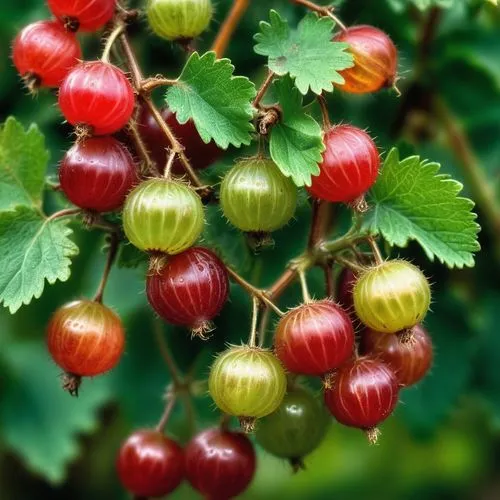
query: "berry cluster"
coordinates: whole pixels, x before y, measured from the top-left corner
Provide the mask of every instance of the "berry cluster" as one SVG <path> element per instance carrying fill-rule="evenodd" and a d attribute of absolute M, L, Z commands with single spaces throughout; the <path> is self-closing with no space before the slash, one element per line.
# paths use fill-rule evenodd
<path fill-rule="evenodd" d="M 111 20 L 117 7 L 114 1 L 47 1 L 56 20 L 38 22 L 23 29 L 13 44 L 14 65 L 30 88 L 59 86 L 59 106 L 66 120 L 75 127 L 77 139 L 61 161 L 59 172 L 61 188 L 68 200 L 81 209 L 89 223 L 103 220 L 101 213 L 120 210 L 126 239 L 151 257 L 146 282 L 147 299 L 156 313 L 168 323 L 187 327 L 195 335 L 205 338 L 229 296 L 229 277 L 233 277 L 253 294 L 253 318 L 248 345 L 232 346 L 217 356 L 209 371 L 208 391 L 222 413 L 237 417 L 245 433 L 256 428 L 256 441 L 266 450 L 300 468 L 304 457 L 318 446 L 329 427 L 328 411 L 339 423 L 364 430 L 372 442 L 377 438 L 377 425 L 393 413 L 401 388 L 418 382 L 430 369 L 433 345 L 421 324 L 430 305 L 430 286 L 420 269 L 403 260 L 382 260 L 374 241 L 373 254 L 354 261 L 338 260 L 347 266 L 338 278 L 337 303 L 329 294 L 321 300 L 310 300 L 301 263 L 297 265 L 304 292 L 304 302 L 284 314 L 261 292 L 239 278 L 212 250 L 196 245 L 205 225 L 204 207 L 198 192 L 181 177 L 187 166 L 195 171 L 210 166 L 223 152 L 213 143 L 204 144 L 191 121 L 181 125 L 167 108 L 159 112 L 132 84 L 124 71 L 109 62 L 111 44 L 121 31 L 111 32 L 101 60 L 80 62 L 81 54 L 75 31 L 95 31 Z M 256 468 L 255 449 L 246 434 L 228 430 L 227 418 L 220 427 L 201 431 L 184 448 L 163 433 L 164 418 L 159 427 L 135 431 L 122 445 L 116 465 L 123 485 L 137 497 L 163 496 L 174 490 L 184 478 L 207 498 L 230 498 L 244 491 L 252 480 Z M 102 303 L 105 278 L 94 299 L 68 303 L 55 312 L 48 326 L 48 348 L 54 360 L 65 372 L 64 385 L 72 393 L 77 393 L 81 378 L 102 374 L 117 365 L 124 348 L 124 329 L 118 316 Z M 233 226 L 262 242 L 293 218 L 297 203 L 297 188 L 263 152 L 254 157 L 238 161 L 224 177 L 218 197 L 223 214 Z M 323 138 L 325 147 L 319 173 L 307 189 L 314 202 L 341 202 L 361 211 L 366 191 L 375 183 L 380 165 L 379 153 L 373 140 L 365 131 L 350 125 L 330 125 L 326 119 Z M 335 39 L 349 43 L 356 64 L 342 73 L 346 83 L 341 88 L 346 92 L 367 93 L 395 84 L 397 56 L 393 43 L 381 30 L 368 26 L 357 26 L 342 31 Z M 184 41 L 200 34 L 209 24 L 213 12 L 210 0 L 148 0 L 147 17 L 153 31 L 166 39 Z M 270 350 L 257 341 L 256 319 L 263 304 L 281 314 Z M 296 380 L 298 376 L 319 377 L 324 383 L 324 401 L 320 401 Z M 137 160 L 145 150 L 152 165 L 146 173 Z M 182 156 L 175 148 L 165 130 L 173 134 L 185 148 Z"/>

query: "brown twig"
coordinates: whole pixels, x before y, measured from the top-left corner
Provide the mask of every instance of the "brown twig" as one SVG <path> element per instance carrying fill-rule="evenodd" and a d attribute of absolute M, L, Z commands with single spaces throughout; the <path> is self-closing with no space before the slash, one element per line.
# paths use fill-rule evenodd
<path fill-rule="evenodd" d="M 257 92 L 255 99 L 254 97 L 253 106 L 259 110 L 261 101 L 270 85 L 275 75 L 274 71 L 269 70 L 266 78 L 261 85 L 261 86 Z"/>
<path fill-rule="evenodd" d="M 176 395 L 167 391 L 166 398 L 166 404 L 164 410 L 156 427 L 157 432 L 164 432 L 164 431 L 176 402 Z"/>
<path fill-rule="evenodd" d="M 319 104 L 321 111 L 322 115 L 323 129 L 325 131 L 329 130 L 332 126 L 331 122 L 330 121 L 328 109 L 326 100 L 324 96 L 322 95 L 317 95 L 317 100 Z"/>
<path fill-rule="evenodd" d="M 221 58 L 224 54 L 231 38 L 240 20 L 250 5 L 250 0 L 234 0 L 231 9 L 226 18 L 221 26 L 211 49 L 216 53 L 217 58 Z"/>
<path fill-rule="evenodd" d="M 108 255 L 102 277 L 97 289 L 96 293 L 93 299 L 95 302 L 102 303 L 104 291 L 109 278 L 110 271 L 116 258 L 119 246 L 119 233 L 114 231 L 109 234 L 110 239 L 109 244 Z"/>
<path fill-rule="evenodd" d="M 154 77 L 152 78 L 147 78 L 142 80 L 140 89 L 143 94 L 148 94 L 157 88 L 167 86 L 175 85 L 178 81 L 174 79 L 169 79 L 162 77 Z"/>
<path fill-rule="evenodd" d="M 305 7 L 312 11 L 317 13 L 322 16 L 327 16 L 334 20 L 336 24 L 338 24 L 340 28 L 344 31 L 348 30 L 346 26 L 333 12 L 333 7 L 328 7 L 320 6 L 308 0 L 291 0 L 291 2 Z"/>
<path fill-rule="evenodd" d="M 83 210 L 76 208 L 71 208 L 69 209 L 64 209 L 57 212 L 56 212 L 47 218 L 46 221 L 47 222 L 60 218 L 68 216 L 76 215 L 80 214 Z"/>

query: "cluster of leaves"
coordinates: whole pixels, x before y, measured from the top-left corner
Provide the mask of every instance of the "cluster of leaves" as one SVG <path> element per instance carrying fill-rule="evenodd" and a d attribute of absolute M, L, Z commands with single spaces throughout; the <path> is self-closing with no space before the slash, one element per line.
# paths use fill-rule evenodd
<path fill-rule="evenodd" d="M 99 273 L 95 260 L 99 245 L 93 237 L 80 231 L 73 235 L 66 219 L 50 219 L 43 207 L 55 204 L 53 194 L 43 203 L 46 170 L 49 158 L 43 136 L 35 125 L 26 129 L 11 118 L 0 129 L 0 302 L 13 313 L 42 294 L 45 284 L 69 279 L 71 259 L 81 251 L 70 283 L 47 292 L 40 303 L 28 307 L 29 314 L 0 320 L 15 333 L 26 328 L 37 331 L 37 339 L 21 343 L 12 335 L 1 340 L 0 366 L 10 382 L 3 388 L 0 421 L 2 442 L 22 456 L 28 467 L 53 482 L 62 482 L 67 464 L 78 454 L 77 433 L 93 431 L 98 423 L 97 409 L 107 402 L 118 399 L 124 415 L 135 425 L 151 425 L 162 409 L 160 394 L 168 378 L 152 339 L 143 328 L 149 317 L 144 315 L 143 272 L 132 269 L 143 261 L 130 246 L 123 246 L 121 263 L 130 269 L 115 270 L 107 297 L 111 305 L 124 312 L 129 334 L 129 354 L 116 372 L 90 384 L 76 405 L 70 405 L 57 385 L 57 370 L 47 358 L 42 340 L 43 322 L 57 303 L 69 295 L 84 293 Z M 299 186 L 308 185 L 317 171 L 323 148 L 316 109 L 303 103 L 312 95 L 333 90 L 332 82 L 342 83 L 338 72 L 353 64 L 345 46 L 331 41 L 333 22 L 310 13 L 297 23 L 257 4 L 253 14 L 268 18 L 255 36 L 257 56 L 278 76 L 271 90 L 272 100 L 281 106 L 281 121 L 270 130 L 269 149 L 274 162 Z M 402 159 L 395 148 L 386 155 L 382 173 L 369 198 L 371 208 L 363 224 L 375 234 L 380 234 L 390 246 L 410 248 L 402 253 L 410 256 L 415 240 L 429 257 L 452 267 L 472 267 L 478 229 L 470 200 L 458 196 L 462 185 L 448 177 L 454 162 L 446 148 L 437 143 L 418 144 L 419 154 Z M 429 273 L 441 279 L 435 288 L 435 311 L 428 324 L 436 345 L 436 366 L 431 376 L 407 395 L 399 413 L 415 430 L 430 433 L 449 413 L 460 395 L 474 387 L 499 411 L 495 395 L 500 385 L 495 369 L 498 364 L 493 336 L 496 315 L 495 297 L 488 297 L 488 290 L 477 291 L 470 286 L 460 295 L 461 279 L 423 262 Z M 212 139 L 222 147 L 249 145 L 254 131 L 252 101 L 256 93 L 255 85 L 245 77 L 232 75 L 241 60 L 216 60 L 213 54 L 200 52 L 190 56 L 177 82 L 164 97 L 181 122 L 192 118 L 204 140 Z M 484 134 L 498 116 L 499 76 L 485 50 L 487 35 L 471 35 L 470 29 L 459 29 L 451 22 L 435 43 L 438 61 L 431 79 L 462 120 L 481 159 L 498 160 L 499 149 L 484 147 Z M 216 207 L 208 207 L 209 222 L 203 238 L 256 285 L 265 286 L 280 274 L 284 264 L 302 251 L 306 240 L 311 210 L 304 199 L 293 224 L 276 234 L 276 248 L 255 257 L 248 249 L 243 236 L 226 225 Z M 359 121 L 360 127 L 369 124 L 386 147 L 388 122 L 396 116 L 395 99 L 382 96 L 375 102 L 337 104 L 335 92 L 330 100 L 334 115 Z M 232 300 L 217 322 L 217 337 L 210 349 L 221 347 L 225 341 L 239 342 L 243 333 L 239 327 L 248 316 L 248 297 L 237 288 L 231 291 Z M 420 9 L 464 2 L 439 0 L 434 2 L 389 0 L 379 13 L 369 12 L 375 25 L 377 14 L 394 20 L 389 33 L 405 32 L 407 3 Z M 180 363 L 188 366 L 202 345 L 184 349 L 185 332 L 168 331 Z M 283 296 L 283 307 L 296 305 L 300 299 L 296 287 Z M 319 276 L 311 274 L 311 289 L 319 295 L 323 292 Z M 201 419 L 214 419 L 209 403 L 200 404 Z M 464 306 L 473 299 L 480 301 L 479 309 L 471 315 Z M 129 279 L 136 296 L 125 296 L 123 282 Z M 469 81 L 450 77 L 456 70 L 467 72 Z M 404 33 L 399 41 L 404 53 L 410 42 Z M 490 276 L 481 264 L 478 273 L 489 284 Z M 443 161 L 443 174 L 437 164 L 422 160 L 427 157 Z M 473 38 L 472 47 L 463 43 L 464 34 Z M 473 83 L 482 91 L 464 92 Z M 240 42 L 248 50 L 249 39 Z"/>

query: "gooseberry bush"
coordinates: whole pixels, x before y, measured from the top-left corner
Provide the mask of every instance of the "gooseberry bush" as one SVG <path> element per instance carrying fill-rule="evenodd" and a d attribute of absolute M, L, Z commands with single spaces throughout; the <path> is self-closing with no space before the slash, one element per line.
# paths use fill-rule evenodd
<path fill-rule="evenodd" d="M 158 359 L 165 358 L 171 380 L 164 392 L 165 408 L 156 425 L 132 430 L 116 453 L 116 470 L 123 487 L 138 498 L 168 495 L 185 481 L 207 498 L 234 498 L 249 487 L 257 467 L 256 446 L 289 462 L 294 472 L 304 467 L 304 458 L 319 446 L 332 423 L 362 430 L 372 444 L 378 439 L 382 422 L 390 417 L 408 387 L 422 380 L 432 367 L 432 332 L 426 328 L 434 278 L 398 253 L 411 243 L 419 244 L 427 258 L 450 268 L 473 267 L 479 229 L 471 200 L 460 196 L 461 184 L 440 172 L 440 165 L 425 158 L 406 156 L 395 147 L 382 150 L 369 130 L 354 125 L 329 104 L 331 95 L 367 94 L 375 101 L 383 92 L 398 100 L 398 51 L 389 34 L 371 25 L 344 25 L 334 8 L 303 0 L 292 0 L 303 17 L 294 25 L 274 8 L 255 26 L 254 51 L 264 67 L 257 82 L 238 75 L 224 53 L 247 2 L 238 1 L 215 37 L 211 51 L 197 51 L 197 37 L 212 37 L 207 30 L 218 9 L 208 0 L 147 0 L 138 11 L 113 1 L 47 1 L 54 19 L 38 21 L 22 29 L 12 44 L 12 60 L 23 82 L 33 94 L 55 86 L 61 119 L 73 128 L 72 141 L 58 166 L 58 181 L 45 177 L 48 159 L 40 129 L 33 125 L 27 130 L 12 116 L 0 129 L 1 170 L 0 241 L 1 254 L 0 300 L 12 314 L 42 295 L 47 284 L 70 281 L 71 263 L 79 251 L 72 227 L 103 233 L 107 258 L 94 296 L 68 298 L 67 303 L 51 304 L 52 315 L 46 329 L 48 352 L 62 372 L 62 387 L 74 396 L 92 394 L 95 378 L 115 369 L 146 338 L 156 336 Z M 142 301 L 150 306 L 149 318 L 141 326 L 141 338 L 131 339 L 126 324 L 106 301 L 106 290 L 115 268 L 137 268 L 144 278 Z M 177 45 L 186 58 L 180 74 L 145 76 L 130 33 L 146 24 L 152 36 Z M 95 60 L 82 53 L 78 40 L 80 30 L 102 37 L 104 49 Z M 181 440 L 171 429 L 171 414 L 181 410 L 190 428 Z M 281 256 L 279 275 L 272 282 L 261 262 Z M 309 219 L 307 242 L 293 232 L 298 219 Z M 207 416 L 194 431 L 195 409 L 202 405 Z M 300 284 L 300 298 L 288 299 L 295 284 Z M 165 339 L 163 323 L 178 326 Z M 161 106 L 151 97 L 163 93 Z M 142 392 L 138 385 L 123 390 Z M 68 398 L 66 405 L 80 404 Z"/>

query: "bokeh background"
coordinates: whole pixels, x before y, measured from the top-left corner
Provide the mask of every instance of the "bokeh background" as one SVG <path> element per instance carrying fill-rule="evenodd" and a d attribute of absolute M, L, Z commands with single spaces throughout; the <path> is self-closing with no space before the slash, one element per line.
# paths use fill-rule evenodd
<path fill-rule="evenodd" d="M 500 155 L 500 10 L 484 0 L 350 0 L 339 3 L 339 15 L 346 24 L 370 23 L 387 31 L 400 49 L 401 98 L 389 91 L 367 96 L 347 96 L 336 90 L 330 99 L 332 121 L 348 121 L 371 131 L 383 152 L 396 143 L 404 152 L 442 162 L 442 171 L 464 182 L 464 193 L 478 201 L 481 249 L 475 269 L 450 270 L 427 260 L 417 245 L 391 252 L 408 257 L 423 268 L 434 284 L 434 305 L 426 323 L 435 343 L 435 364 L 431 374 L 418 386 L 404 391 L 396 415 L 385 422 L 379 446 L 368 446 L 362 433 L 333 424 L 325 442 L 306 460 L 307 470 L 293 477 L 287 464 L 259 451 L 259 469 L 252 488 L 241 498 L 263 500 L 282 495 L 289 499 L 472 499 L 491 500 L 500 498 L 500 293 L 499 287 L 500 231 L 499 193 Z M 0 498 L 7 500 L 35 499 L 75 500 L 128 498 L 118 484 L 114 467 L 115 454 L 122 439 L 134 428 L 155 424 L 163 408 L 162 395 L 169 377 L 153 333 L 154 325 L 144 294 L 144 267 L 113 269 L 105 300 L 122 315 L 127 326 L 128 348 L 121 365 L 109 375 L 85 382 L 80 398 L 73 400 L 59 389 L 58 371 L 49 358 L 44 347 L 44 329 L 51 311 L 69 299 L 93 293 L 104 263 L 102 234 L 85 231 L 75 225 L 75 237 L 80 249 L 69 281 L 46 287 L 44 295 L 12 316 L 0 309 Z M 26 127 L 34 121 L 44 133 L 51 156 L 50 170 L 54 173 L 61 156 L 71 143 L 71 130 L 63 124 L 52 92 L 42 92 L 36 98 L 26 95 L 10 62 L 10 44 L 17 31 L 28 23 L 49 16 L 43 0 L 8 0 L 0 3 L 0 120 L 14 114 Z M 208 343 L 190 341 L 184 331 L 166 327 L 161 333 L 169 343 L 180 366 L 187 370 L 194 361 L 197 378 L 204 379 L 213 352 L 222 348 L 224 341 L 246 339 L 250 305 L 242 292 L 233 287 L 230 302 L 218 320 L 216 337 Z M 306 240 L 310 208 L 304 199 L 295 222 L 276 234 L 276 247 L 255 258 L 230 234 L 222 244 L 233 245 L 244 275 L 262 287 L 276 279 L 287 260 L 299 253 Z M 285 0 L 253 0 L 226 53 L 236 66 L 236 73 L 250 76 L 258 84 L 265 74 L 264 59 L 252 52 L 252 37 L 272 6 L 294 23 L 305 13 Z M 132 29 L 133 44 L 146 73 L 176 76 L 186 56 L 181 50 L 150 35 L 144 20 Z M 230 0 L 217 0 L 214 22 L 197 47 L 201 50 L 208 48 L 229 6 Z M 199 427 L 215 422 L 219 416 L 206 396 L 196 400 Z M 191 431 L 179 406 L 168 430 L 182 441 Z M 97 58 L 101 46 L 98 37 L 81 36 L 86 59 Z M 294 306 L 299 300 L 298 287 L 293 287 L 281 300 L 281 307 Z M 216 178 L 239 152 L 229 152 L 210 176 Z M 171 498 L 188 499 L 200 497 L 184 485 Z M 321 277 L 313 275 L 310 282 L 317 296 L 321 293 Z M 52 194 L 46 198 L 49 210 L 62 202 Z M 484 187 L 494 192 L 496 199 L 484 199 Z"/>

